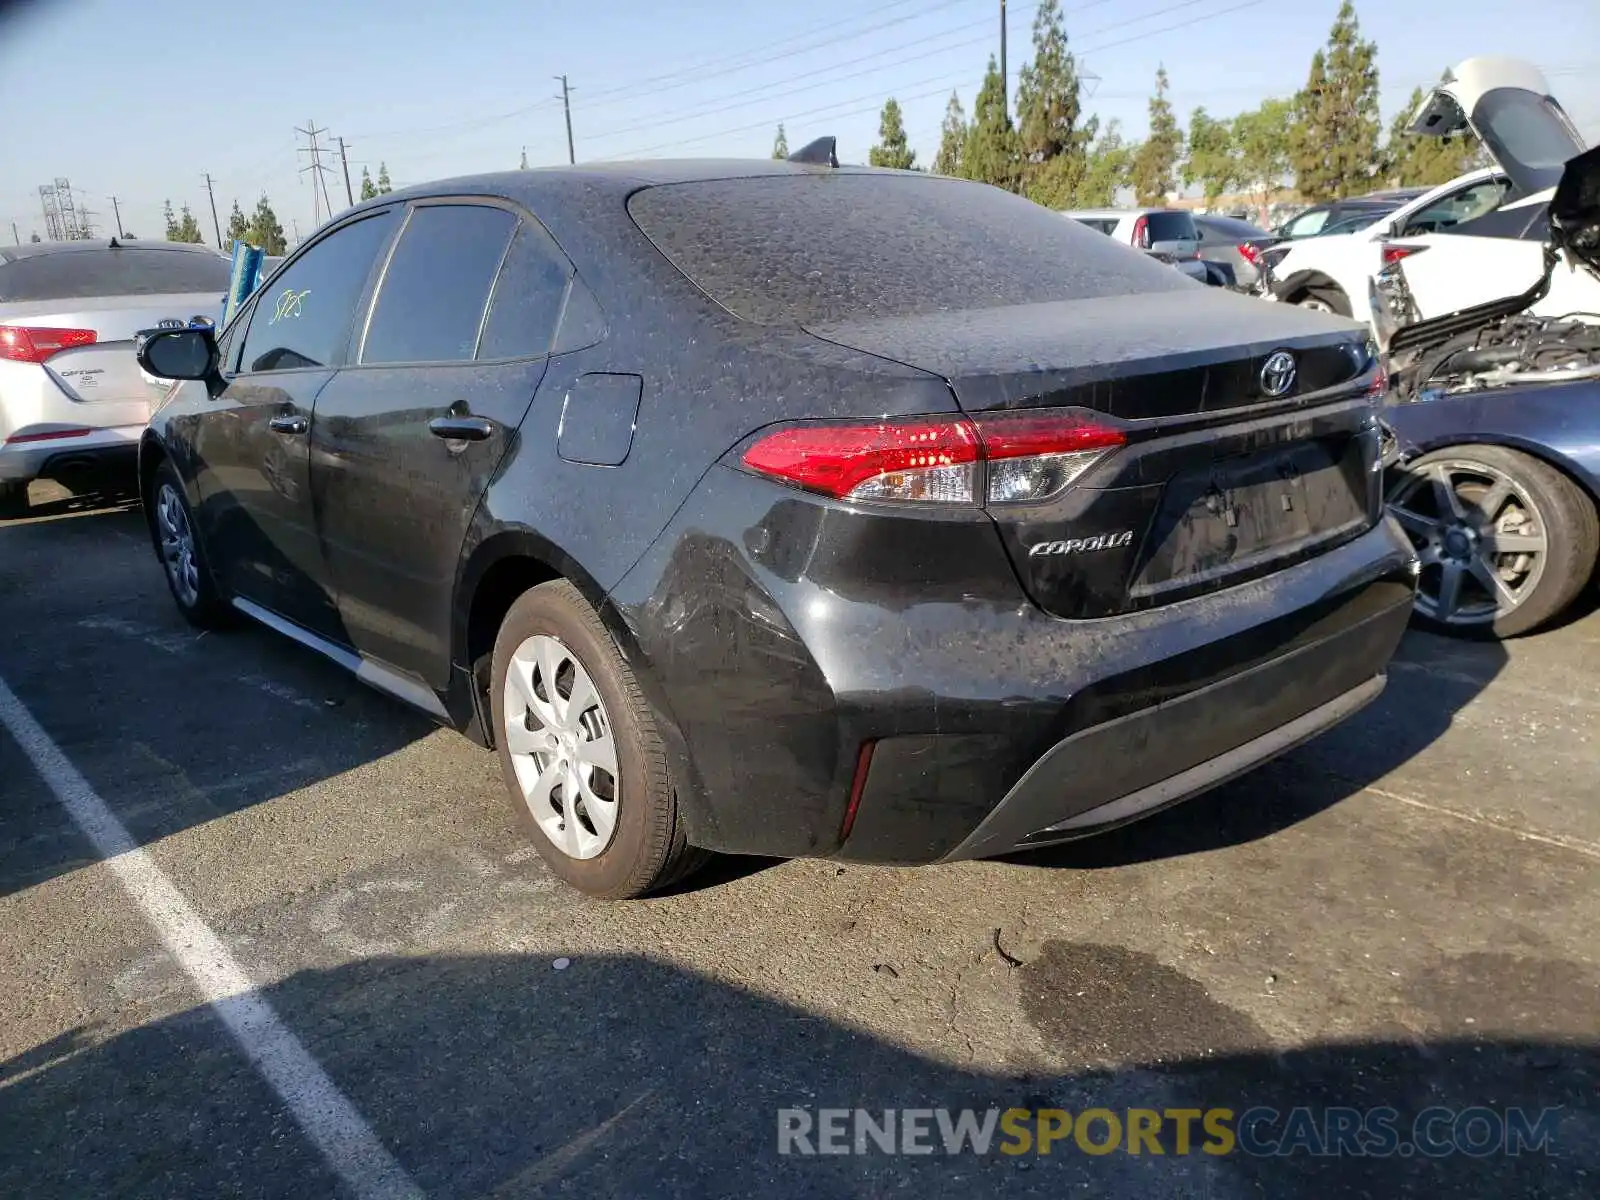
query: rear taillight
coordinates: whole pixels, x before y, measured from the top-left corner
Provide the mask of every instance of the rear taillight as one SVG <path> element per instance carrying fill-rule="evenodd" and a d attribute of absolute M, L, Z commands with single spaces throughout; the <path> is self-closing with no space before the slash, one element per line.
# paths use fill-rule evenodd
<path fill-rule="evenodd" d="M 1148 217 L 1140 214 L 1136 219 L 1132 232 L 1132 242 L 1134 246 L 1144 249 L 1149 249 L 1151 245 Z"/>
<path fill-rule="evenodd" d="M 69 348 L 93 344 L 98 340 L 96 331 L 86 329 L 0 325 L 0 358 L 18 362 L 42 363 L 56 353 Z"/>
<path fill-rule="evenodd" d="M 794 426 L 761 437 L 743 454 L 743 465 L 762 474 L 839 499 L 953 503 L 1012 503 L 1041 501 L 1064 490 L 1102 456 L 1126 442 L 1121 431 L 1077 413 L 1056 412 L 977 417 L 922 418 L 855 424 Z"/>
<path fill-rule="evenodd" d="M 1382 247 L 1382 262 L 1386 266 L 1399 262 L 1404 259 L 1426 250 L 1428 246 L 1415 246 L 1387 244 Z"/>
<path fill-rule="evenodd" d="M 1243 259 L 1253 267 L 1258 265 L 1260 253 L 1256 246 L 1249 242 L 1242 242 L 1238 244 L 1237 249 Z"/>

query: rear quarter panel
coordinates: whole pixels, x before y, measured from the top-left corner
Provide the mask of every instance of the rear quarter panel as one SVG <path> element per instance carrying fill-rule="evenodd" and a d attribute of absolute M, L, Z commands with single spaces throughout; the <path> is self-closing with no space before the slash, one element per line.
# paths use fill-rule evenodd
<path fill-rule="evenodd" d="M 1600 382 L 1578 382 L 1479 392 L 1389 406 L 1382 414 L 1396 434 L 1406 458 L 1455 445 L 1492 444 L 1520 450 L 1545 461 L 1567 473 L 1600 505 Z"/>

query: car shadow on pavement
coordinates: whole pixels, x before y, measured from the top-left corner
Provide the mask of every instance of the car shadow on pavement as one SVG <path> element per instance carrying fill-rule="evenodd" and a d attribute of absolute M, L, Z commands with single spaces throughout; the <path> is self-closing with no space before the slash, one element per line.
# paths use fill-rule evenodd
<path fill-rule="evenodd" d="M 1018 1003 L 1037 1034 L 1037 1058 L 998 1072 L 952 1065 L 811 1012 L 641 956 L 504 956 L 381 958 L 292 974 L 262 993 L 426 1195 L 435 1196 L 1056 1196 L 1074 1194 L 1233 1197 L 1378 1195 L 1591 1197 L 1600 1161 L 1595 1093 L 1600 1047 L 1579 1016 L 1527 1039 L 1489 1032 L 1515 1026 L 1517 1003 L 1543 1009 L 1593 998 L 1594 971 L 1566 962 L 1515 963 L 1493 953 L 1451 961 L 1404 984 L 1395 1010 L 1428 1031 L 1282 1049 L 1248 1016 L 1213 999 L 1198 981 L 1120 947 L 1045 944 L 1038 959 L 1012 969 Z M 116 1034 L 83 1027 L 0 1064 L 0 1193 L 38 1198 L 334 1195 L 329 1170 L 208 1009 L 199 1007 Z M 819 1109 L 886 1109 L 1061 1110 L 1075 1121 L 1048 1154 L 1000 1152 L 1023 1141 L 1001 1126 L 985 1154 L 946 1154 L 936 1117 L 927 1117 L 933 1154 L 887 1153 L 863 1136 L 864 1154 L 819 1154 Z M 1133 1108 L 1161 1114 L 1157 1143 L 1129 1153 Z M 914 1001 L 916 979 L 866 974 L 862 989 Z M 1483 971 L 1514 980 L 1530 994 L 1487 998 L 1476 989 Z M 797 1129 L 811 1119 L 811 1138 L 779 1154 L 779 1112 Z M 1181 1152 L 1173 1110 L 1194 1110 L 1189 1152 Z M 1206 1116 L 1233 1132 L 1233 1149 L 1204 1125 Z M 1477 1037 L 1458 1022 L 1465 1011 L 1478 1013 Z M 867 999 L 880 1014 L 896 997 L 875 993 Z"/>
<path fill-rule="evenodd" d="M 1346 800 L 1424 752 L 1450 728 L 1457 712 L 1492 684 L 1509 659 L 1498 642 L 1463 642 L 1413 630 L 1407 632 L 1396 655 L 1401 669 L 1391 668 L 1384 692 L 1365 709 L 1311 741 L 1233 781 L 1151 817 L 1090 838 L 1011 856 L 1012 861 L 1046 867 L 1100 869 L 1187 855 L 1267 838 Z M 1430 669 L 1433 662 L 1448 658 L 1450 669 L 1442 673 Z"/>

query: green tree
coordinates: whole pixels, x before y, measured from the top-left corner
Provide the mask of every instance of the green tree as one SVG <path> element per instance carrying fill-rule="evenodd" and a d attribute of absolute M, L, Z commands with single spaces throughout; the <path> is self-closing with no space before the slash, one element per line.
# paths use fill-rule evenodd
<path fill-rule="evenodd" d="M 164 201 L 163 216 L 165 227 L 165 238 L 169 241 L 180 241 L 180 227 L 169 198 Z"/>
<path fill-rule="evenodd" d="M 1234 140 L 1233 123 L 1212 118 L 1203 107 L 1197 107 L 1191 115 L 1187 142 L 1188 150 L 1182 169 L 1182 178 L 1185 185 L 1201 184 L 1207 201 L 1214 201 L 1217 197 L 1240 185 L 1243 169 Z"/>
<path fill-rule="evenodd" d="M 780 121 L 777 127 L 771 157 L 775 160 L 784 160 L 788 158 L 790 153 L 784 126 Z"/>
<path fill-rule="evenodd" d="M 1119 122 L 1114 119 L 1108 123 L 1087 152 L 1083 174 L 1073 192 L 1070 203 L 1073 208 L 1103 208 L 1115 205 L 1117 192 L 1128 184 L 1131 163 L 1134 150 L 1123 141 Z"/>
<path fill-rule="evenodd" d="M 359 195 L 361 200 L 365 201 L 376 197 L 379 193 L 377 188 L 372 179 L 368 168 L 363 166 L 361 174 L 360 190 Z"/>
<path fill-rule="evenodd" d="M 909 147 L 900 107 L 895 99 L 891 97 L 884 104 L 880 118 L 879 141 L 869 150 L 869 166 L 903 170 L 915 169 L 915 153 Z"/>
<path fill-rule="evenodd" d="M 1160 204 L 1177 187 L 1176 170 L 1183 151 L 1183 136 L 1167 96 L 1170 84 L 1163 65 L 1158 68 L 1155 91 L 1149 102 L 1149 131 L 1145 140 L 1134 153 L 1130 167 L 1130 182 L 1134 189 L 1137 203 L 1143 205 Z"/>
<path fill-rule="evenodd" d="M 201 244 L 203 240 L 199 224 L 187 205 L 183 205 L 180 211 L 180 218 L 177 224 L 177 237 L 169 236 L 169 240 L 195 244 Z"/>
<path fill-rule="evenodd" d="M 1016 191 L 1019 179 L 1015 130 L 1005 106 L 1004 86 L 995 58 L 991 55 L 985 76 L 975 102 L 974 117 L 964 144 L 961 167 L 963 177 Z"/>
<path fill-rule="evenodd" d="M 1272 194 L 1281 186 L 1292 168 L 1291 147 L 1295 102 L 1287 99 L 1267 98 L 1256 109 L 1237 115 L 1233 122 L 1234 143 L 1238 154 L 1241 184 L 1251 191 L 1263 213 L 1271 201 Z"/>
<path fill-rule="evenodd" d="M 1080 86 L 1074 55 L 1070 51 L 1057 0 L 1046 0 L 1037 9 L 1033 26 L 1034 59 L 1021 70 L 1017 93 L 1018 143 L 1029 195 L 1039 192 L 1057 196 L 1064 187 L 1069 191 L 1083 175 L 1085 152 L 1098 123 L 1079 124 L 1082 116 Z"/>
<path fill-rule="evenodd" d="M 1314 54 L 1306 86 L 1296 98 L 1296 115 L 1291 142 L 1291 158 L 1298 189 L 1306 199 L 1317 203 L 1364 191 L 1381 166 L 1379 156 L 1379 81 L 1375 43 L 1361 40 L 1359 24 L 1351 0 L 1343 0 L 1325 48 Z"/>
<path fill-rule="evenodd" d="M 1383 155 L 1383 174 L 1393 186 L 1438 186 L 1472 169 L 1483 154 L 1481 145 L 1469 129 L 1460 135 L 1444 138 L 1410 133 L 1407 128 L 1412 115 L 1424 101 L 1424 90 L 1416 87 L 1405 106 L 1395 117 L 1390 127 Z"/>
<path fill-rule="evenodd" d="M 380 161 L 380 168 L 376 183 L 377 194 L 389 194 L 392 190 L 390 179 L 389 175 L 387 171 L 386 163 Z"/>
<path fill-rule="evenodd" d="M 275 256 L 283 254 L 287 247 L 284 231 L 264 192 L 252 215 L 246 234 L 246 239 L 250 244 L 261 247 L 267 255 Z"/>
<path fill-rule="evenodd" d="M 248 221 L 235 198 L 227 223 L 224 250 L 231 250 L 237 242 L 246 241 L 249 225 Z"/>
<path fill-rule="evenodd" d="M 961 176 L 963 153 L 967 135 L 966 114 L 957 94 L 953 91 L 947 105 L 941 128 L 941 140 L 933 166 L 934 173 L 949 176 Z"/>

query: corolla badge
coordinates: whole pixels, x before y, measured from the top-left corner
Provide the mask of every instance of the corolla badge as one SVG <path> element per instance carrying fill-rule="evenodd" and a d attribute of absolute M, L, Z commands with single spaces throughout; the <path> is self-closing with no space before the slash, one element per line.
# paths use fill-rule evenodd
<path fill-rule="evenodd" d="M 1126 547 L 1132 543 L 1134 531 L 1126 531 L 1096 535 L 1091 537 L 1041 542 L 1032 545 L 1029 550 L 1029 557 L 1052 555 L 1067 555 Z"/>
<path fill-rule="evenodd" d="M 1269 355 L 1262 367 L 1259 378 L 1261 390 L 1264 395 L 1275 398 L 1287 395 L 1294 386 L 1296 375 L 1296 363 L 1293 355 L 1286 351 L 1278 351 Z"/>

